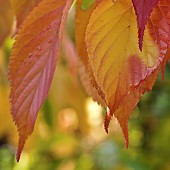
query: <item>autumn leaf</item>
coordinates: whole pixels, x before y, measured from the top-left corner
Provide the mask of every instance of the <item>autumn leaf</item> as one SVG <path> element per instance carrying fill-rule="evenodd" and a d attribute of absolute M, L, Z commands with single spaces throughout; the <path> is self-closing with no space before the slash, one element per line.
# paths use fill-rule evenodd
<path fill-rule="evenodd" d="M 159 58 L 159 50 L 157 44 L 155 43 L 150 35 L 148 30 L 146 28 L 143 44 L 143 51 L 141 52 L 138 47 L 137 25 L 136 20 L 135 14 L 133 10 L 131 0 L 120 0 L 114 3 L 110 0 L 106 0 L 101 2 L 93 12 L 90 18 L 86 33 L 86 43 L 90 65 L 91 65 L 93 75 L 98 85 L 101 89 L 105 96 L 105 100 L 108 107 L 111 113 L 107 113 L 105 124 L 107 131 L 107 126 L 110 120 L 111 116 L 115 115 L 119 122 L 121 126 L 128 145 L 127 122 L 130 114 L 138 102 L 144 92 L 151 90 L 153 84 L 156 78 L 158 69 L 162 58 Z"/>
<path fill-rule="evenodd" d="M 76 15 L 75 19 L 76 33 L 75 31 L 76 35 L 75 37 L 76 39 L 76 45 L 77 51 L 81 60 L 84 64 L 85 65 L 89 64 L 88 63 L 88 60 L 86 47 L 85 40 L 86 29 L 89 22 L 90 17 L 97 4 L 98 3 L 94 3 L 92 7 L 86 10 L 84 10 L 80 7 L 82 7 L 83 0 L 77 0 L 76 7 Z M 83 23 L 82 21 L 83 18 Z"/>
<path fill-rule="evenodd" d="M 79 69 L 80 79 L 82 84 L 88 95 L 92 97 L 94 101 L 96 101 L 99 105 L 106 106 L 105 101 L 103 99 L 101 94 L 100 93 L 99 89 L 96 89 L 96 85 L 95 87 L 94 82 L 90 82 L 95 80 L 92 80 L 92 78 L 95 78 L 93 77 L 92 77 L 93 75 L 89 75 L 89 72 L 85 66 L 81 63 L 81 60 L 79 63 Z M 89 76 L 91 76 L 91 79 L 91 80 L 89 80 Z"/>
<path fill-rule="evenodd" d="M 76 24 L 75 22 L 76 28 L 76 46 L 79 58 L 80 58 L 79 71 L 80 69 L 80 78 L 83 85 L 89 95 L 93 97 L 93 100 L 98 102 L 98 104 L 102 104 L 103 106 L 105 105 L 105 101 L 102 98 L 104 95 L 100 88 L 98 86 L 94 78 L 89 61 L 85 42 L 86 30 L 87 26 L 89 22 L 90 17 L 93 11 L 100 2 L 102 0 L 96 0 L 90 8 L 86 9 L 87 10 L 82 9 L 82 5 L 84 1 L 80 0 L 77 0 L 76 9 Z M 83 19 L 83 23 L 82 21 Z"/>
<path fill-rule="evenodd" d="M 169 58 L 170 56 L 169 42 L 170 36 L 170 13 L 169 0 L 163 0 L 159 2 L 159 3 L 155 8 L 152 15 L 151 16 L 148 23 L 148 28 L 152 37 L 153 38 L 155 42 L 157 42 L 159 49 L 159 57 L 164 69 L 165 64 Z M 160 67 L 161 66 L 159 66 L 150 77 L 145 80 L 144 82 L 125 98 L 120 106 L 114 113 L 114 114 L 117 118 L 118 119 L 123 130 L 124 136 L 126 140 L 126 144 L 128 147 L 128 128 L 127 121 L 131 112 L 138 102 L 142 94 L 146 91 L 150 91 L 152 88 L 156 79 L 158 71 Z M 110 113 L 114 112 L 110 110 L 106 113 L 105 124 L 105 128 L 108 132 L 108 128 L 111 117 Z M 128 102 L 131 101 L 133 102 Z"/>
<path fill-rule="evenodd" d="M 23 1 L 19 0 L 11 0 L 11 5 L 12 3 L 13 10 L 16 16 L 16 20 L 17 24 L 16 27 L 17 31 L 18 29 L 23 22 L 24 20 L 33 9 L 33 8 L 37 6 L 42 0 L 21 0 Z"/>
<path fill-rule="evenodd" d="M 152 11 L 153 11 L 154 7 L 158 4 L 159 0 L 132 0 L 133 4 L 137 17 L 138 29 L 139 45 L 140 50 L 142 51 L 142 44 L 144 33 L 146 23 L 147 23 Z"/>
<path fill-rule="evenodd" d="M 11 7 L 9 0 L 0 0 L 0 46 L 1 46 L 6 37 L 7 36 L 9 35 L 11 30 L 13 17 L 12 18 Z"/>
<path fill-rule="evenodd" d="M 105 129 L 108 133 L 108 126 L 113 115 L 116 117 L 122 129 L 126 142 L 128 148 L 128 120 L 131 113 L 144 93 L 151 90 L 153 86 L 161 66 L 164 73 L 164 67 L 170 56 L 170 0 L 121 0 L 117 1 L 109 0 L 92 0 L 88 1 L 84 0 L 77 0 L 76 11 L 76 45 L 80 62 L 80 74 L 82 82 L 88 92 L 93 98 L 97 102 L 107 108 L 105 123 Z M 15 42 L 12 50 L 9 67 L 9 77 L 11 89 L 10 95 L 11 103 L 11 112 L 13 119 L 17 126 L 19 134 L 19 140 L 17 156 L 17 161 L 19 161 L 21 152 L 28 137 L 33 131 L 38 112 L 48 93 L 51 83 L 59 54 L 61 43 L 66 50 L 65 54 L 68 62 L 69 68 L 72 73 L 72 78 L 77 75 L 77 70 L 72 68 L 77 65 L 76 58 L 76 53 L 73 44 L 65 34 L 63 42 L 61 41 L 68 11 L 73 1 L 74 0 L 25 0 L 21 1 L 17 0 L 11 0 L 15 12 L 17 25 L 17 33 Z M 5 7 L 2 11 L 3 16 L 0 20 L 0 29 L 2 26 L 0 37 L 0 43 L 3 41 L 5 36 L 9 34 L 9 30 L 3 29 L 7 26 L 11 27 L 8 20 L 4 20 L 9 12 Z M 66 99 L 62 96 L 63 99 L 74 106 L 74 100 Z M 73 91 L 66 89 L 64 94 L 72 94 Z M 78 88 L 76 78 L 72 88 Z M 1 4 L 9 1 L 0 0 Z M 60 76 L 63 78 L 64 71 Z M 57 96 L 60 101 L 61 97 Z M 80 99 L 76 97 L 76 101 Z"/>
<path fill-rule="evenodd" d="M 17 126 L 19 134 L 19 140 L 17 156 L 17 161 L 19 161 L 22 150 L 24 146 L 25 142 L 28 137 L 33 131 L 34 126 L 37 114 L 48 93 L 51 83 L 56 65 L 57 60 L 65 23 L 68 11 L 72 3 L 72 0 L 43 0 L 29 15 L 25 20 L 21 28 L 18 33 L 12 51 L 9 66 L 9 77 L 11 89 L 10 95 L 11 103 L 11 113 L 14 120 Z"/>
<path fill-rule="evenodd" d="M 169 60 L 170 56 L 170 8 L 169 3 L 170 5 L 170 0 L 160 0 L 158 4 L 155 8 L 148 22 L 148 28 L 152 37 L 153 37 L 154 41 L 157 42 L 157 43 L 159 47 L 159 55 L 162 61 L 162 77 L 164 80 L 164 68 L 167 61 Z"/>
<path fill-rule="evenodd" d="M 112 117 L 114 113 L 114 115 L 117 119 L 122 129 L 126 145 L 127 149 L 129 144 L 128 127 L 128 121 L 129 117 L 131 114 L 133 110 L 136 106 L 142 96 L 145 92 L 147 92 L 151 91 L 157 77 L 159 69 L 159 66 L 154 72 L 141 83 L 132 91 L 123 99 L 120 105 L 116 111 L 112 110 L 112 108 L 107 110 L 105 118 L 104 126 L 107 133 L 108 133 L 108 129 L 110 121 L 111 121 L 111 117 Z"/>

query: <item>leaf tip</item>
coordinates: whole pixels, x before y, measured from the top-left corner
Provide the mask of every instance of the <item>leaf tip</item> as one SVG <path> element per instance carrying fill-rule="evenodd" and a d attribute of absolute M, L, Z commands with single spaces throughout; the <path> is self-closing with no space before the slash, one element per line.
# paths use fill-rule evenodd
<path fill-rule="evenodd" d="M 142 52 L 143 44 L 143 40 L 144 32 L 144 28 L 142 29 L 139 28 L 138 35 L 138 40 L 139 38 L 138 42 L 140 51 Z"/>
<path fill-rule="evenodd" d="M 124 136 L 126 148 L 128 149 L 129 144 L 129 140 L 128 127 L 128 119 L 124 119 L 124 120 L 117 118 L 118 121 L 122 130 Z"/>
<path fill-rule="evenodd" d="M 122 125 L 121 126 L 123 133 L 125 141 L 126 148 L 128 149 L 129 144 L 129 140 L 128 129 L 128 123 L 125 123 Z"/>
<path fill-rule="evenodd" d="M 16 159 L 18 163 L 19 162 L 21 155 L 23 149 L 26 141 L 27 140 L 27 136 L 25 135 L 19 135 L 19 140 L 18 147 L 16 155 Z"/>
<path fill-rule="evenodd" d="M 142 46 L 143 48 L 142 43 L 142 39 L 141 42 L 139 40 L 139 48 L 142 53 Z"/>
<path fill-rule="evenodd" d="M 108 129 L 111 118 L 110 111 L 108 107 L 107 109 L 104 123 L 104 128 L 107 134 L 108 134 Z"/>

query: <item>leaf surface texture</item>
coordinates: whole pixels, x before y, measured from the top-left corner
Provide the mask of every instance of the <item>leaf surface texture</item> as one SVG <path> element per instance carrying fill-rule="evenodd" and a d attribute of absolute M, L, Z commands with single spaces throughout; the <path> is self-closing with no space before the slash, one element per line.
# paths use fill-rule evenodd
<path fill-rule="evenodd" d="M 137 17 L 138 29 L 139 45 L 140 50 L 142 50 L 142 43 L 144 34 L 145 26 L 146 25 L 151 14 L 154 8 L 158 3 L 161 0 L 132 0 L 134 7 Z"/>
<path fill-rule="evenodd" d="M 28 136 L 32 133 L 37 115 L 38 112 L 48 93 L 51 83 L 56 65 L 57 60 L 59 53 L 59 49 L 64 27 L 68 11 L 72 3 L 72 0 L 43 0 L 30 14 L 25 20 L 23 24 L 16 37 L 16 40 L 13 47 L 10 60 L 9 69 L 9 77 L 11 89 L 10 93 L 11 105 L 11 110 L 12 116 L 17 126 L 19 134 L 19 140 L 17 156 L 17 160 L 19 161 L 20 155 L 23 148 L 26 140 Z"/>
<path fill-rule="evenodd" d="M 135 13 L 133 9 L 131 0 L 120 0 L 114 3 L 110 0 L 106 0 L 101 2 L 93 12 L 90 19 L 86 32 L 86 43 L 90 65 L 92 69 L 92 72 L 97 84 L 101 89 L 105 97 L 106 104 L 110 111 L 110 113 L 107 113 L 105 124 L 106 130 L 107 131 L 108 126 L 111 116 L 115 115 L 123 130 L 126 141 L 128 147 L 128 141 L 127 122 L 130 114 L 138 102 L 142 95 L 145 91 L 150 91 L 157 76 L 158 70 L 160 64 L 161 58 L 159 58 L 159 49 L 157 44 L 153 40 L 148 30 L 146 28 L 143 44 L 143 51 L 141 52 L 138 47 L 137 25 L 136 20 Z"/>

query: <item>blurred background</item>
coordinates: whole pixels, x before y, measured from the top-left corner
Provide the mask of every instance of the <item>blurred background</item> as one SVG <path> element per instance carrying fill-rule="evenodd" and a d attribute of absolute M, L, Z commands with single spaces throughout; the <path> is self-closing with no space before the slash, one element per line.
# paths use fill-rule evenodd
<path fill-rule="evenodd" d="M 113 118 L 110 125 L 109 134 L 105 133 L 103 125 L 105 110 L 95 102 L 87 95 L 81 82 L 81 75 L 78 69 L 78 61 L 74 46 L 75 39 L 74 36 L 74 6 L 69 13 L 67 25 L 62 45 L 61 54 L 50 91 L 47 99 L 43 105 L 40 111 L 33 134 L 28 140 L 25 146 L 20 162 L 16 164 L 15 155 L 17 147 L 17 139 L 18 141 L 17 131 L 10 115 L 9 94 L 9 83 L 7 77 L 7 70 L 10 53 L 13 42 L 11 38 L 11 34 L 6 33 L 7 28 L 1 22 L 1 14 L 0 17 L 0 32 L 2 36 L 0 38 L 0 125 L 0 170 L 91 170 L 170 170 L 170 79 L 170 66 L 168 62 L 165 71 L 165 78 L 163 83 L 161 76 L 158 77 L 155 85 L 151 93 L 146 93 L 142 98 L 129 120 L 129 136 L 130 142 L 128 151 L 125 147 L 123 135 L 117 121 Z"/>

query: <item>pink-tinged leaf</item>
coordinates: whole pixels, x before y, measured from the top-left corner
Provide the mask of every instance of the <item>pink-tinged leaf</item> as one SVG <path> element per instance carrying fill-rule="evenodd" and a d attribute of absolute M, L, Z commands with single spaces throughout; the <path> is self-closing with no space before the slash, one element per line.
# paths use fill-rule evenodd
<path fill-rule="evenodd" d="M 59 53 L 60 44 L 67 15 L 69 9 L 72 3 L 72 0 L 43 0 L 30 14 L 25 20 L 23 24 L 16 37 L 16 40 L 13 47 L 10 60 L 9 69 L 9 77 L 11 89 L 10 93 L 11 105 L 11 113 L 14 120 L 17 126 L 19 134 L 19 141 L 17 155 L 17 161 L 19 161 L 21 152 L 22 152 L 25 142 L 29 135 L 33 132 L 34 126 L 36 120 L 37 114 L 48 93 L 51 83 L 56 65 L 57 60 Z"/>
<path fill-rule="evenodd" d="M 114 112 L 114 115 L 117 119 L 123 132 L 124 137 L 127 149 L 129 144 L 128 126 L 128 121 L 129 117 L 131 114 L 133 110 L 136 106 L 143 94 L 148 91 L 148 92 L 151 91 L 152 88 L 154 84 L 158 74 L 159 68 L 159 66 L 152 74 L 151 76 L 150 76 L 138 85 L 135 89 L 135 90 L 130 92 L 122 101 L 122 102 L 116 111 L 112 108 L 109 110 L 108 108 L 105 118 L 105 122 L 104 126 L 107 133 L 108 133 L 108 129 L 111 118 L 113 115 Z"/>
<path fill-rule="evenodd" d="M 156 7 L 155 8 L 149 20 L 148 24 L 148 28 L 152 37 L 153 37 L 154 41 L 158 43 L 160 53 L 159 55 L 162 62 L 162 79 L 164 79 L 164 68 L 167 61 L 169 60 L 170 56 L 170 0 L 160 0 L 160 1 Z"/>
<path fill-rule="evenodd" d="M 139 46 L 139 47 L 142 52 L 142 45 L 144 33 L 145 27 L 146 24 L 155 6 L 158 4 L 159 0 L 132 0 L 135 11 L 137 16 L 138 30 Z"/>

